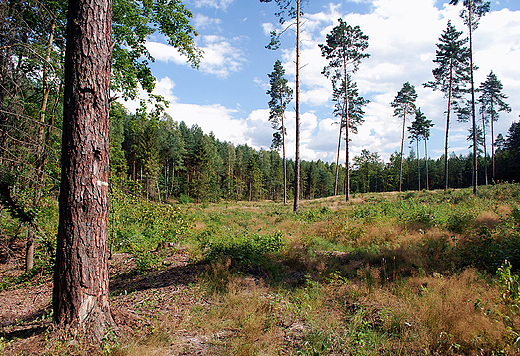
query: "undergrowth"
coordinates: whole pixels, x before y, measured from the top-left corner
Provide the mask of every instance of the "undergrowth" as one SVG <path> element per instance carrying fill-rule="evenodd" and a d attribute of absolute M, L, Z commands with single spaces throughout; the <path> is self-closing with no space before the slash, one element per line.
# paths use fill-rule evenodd
<path fill-rule="evenodd" d="M 477 198 L 468 190 L 357 195 L 354 203 L 332 200 L 301 201 L 301 210 L 296 214 L 287 206 L 274 202 L 246 202 L 197 205 L 184 201 L 181 206 L 156 205 L 126 197 L 115 209 L 113 244 L 116 251 L 133 253 L 136 261 L 135 274 L 145 275 L 163 267 L 161 252 L 150 253 L 163 241 L 175 243 L 176 248 L 167 252 L 188 251 L 193 265 L 205 267 L 190 287 L 192 303 L 182 313 L 176 312 L 176 323 L 151 324 L 150 331 L 139 344 L 131 341 L 106 349 L 105 354 L 129 355 L 165 353 L 180 339 L 170 330 L 184 330 L 192 339 L 203 340 L 206 354 L 231 355 L 520 355 L 520 217 L 520 186 L 516 184 L 501 184 L 481 188 Z M 0 341 L 0 347 L 8 348 L 8 341 Z"/>

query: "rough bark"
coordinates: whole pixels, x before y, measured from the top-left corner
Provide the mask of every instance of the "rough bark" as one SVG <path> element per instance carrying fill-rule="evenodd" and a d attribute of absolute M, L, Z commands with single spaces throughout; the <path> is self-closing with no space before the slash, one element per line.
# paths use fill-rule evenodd
<path fill-rule="evenodd" d="M 87 340 L 98 342 L 103 338 L 108 328 L 114 326 L 109 307 L 108 244 L 108 185 L 109 163 L 109 91 L 111 67 L 111 44 L 112 0 L 74 0 L 69 2 L 65 64 L 65 92 L 62 155 L 62 165 L 59 207 L 59 223 L 54 281 L 53 300 L 54 319 L 58 326 L 68 328 L 83 333 Z"/>

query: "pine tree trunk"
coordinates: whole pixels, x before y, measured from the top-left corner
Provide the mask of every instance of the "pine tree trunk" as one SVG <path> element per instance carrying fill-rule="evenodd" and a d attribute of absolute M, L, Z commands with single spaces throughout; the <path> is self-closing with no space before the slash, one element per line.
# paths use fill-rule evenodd
<path fill-rule="evenodd" d="M 406 115 L 404 112 L 403 117 L 403 121 L 402 138 L 400 156 L 400 165 L 399 184 L 399 192 L 403 191 L 402 190 L 402 181 L 403 161 L 404 141 L 405 133 Z"/>
<path fill-rule="evenodd" d="M 286 159 L 285 138 L 285 131 L 284 114 L 282 113 L 282 140 L 283 160 L 284 180 L 284 205 L 288 204 L 287 203 L 287 170 Z"/>
<path fill-rule="evenodd" d="M 473 52 L 472 37 L 473 25 L 472 18 L 473 14 L 472 9 L 474 8 L 470 5 L 468 8 L 469 12 L 469 22 L 468 26 L 469 30 L 470 54 L 470 69 L 471 91 L 472 124 L 473 132 L 473 194 L 477 195 L 478 176 L 477 155 L 477 141 L 476 126 L 475 103 L 474 75 L 473 58 Z"/>
<path fill-rule="evenodd" d="M 419 140 L 417 136 L 417 156 L 418 174 L 418 188 L 419 192 L 421 190 L 421 186 L 420 182 L 421 178 L 420 169 L 419 149 Z"/>
<path fill-rule="evenodd" d="M 429 175 L 428 162 L 427 145 L 427 140 L 426 136 L 424 137 L 425 143 L 425 151 L 426 169 L 426 189 L 429 190 Z"/>
<path fill-rule="evenodd" d="M 342 126 L 342 122 L 340 122 L 340 127 L 338 143 L 337 158 L 336 165 L 335 180 L 334 195 L 337 195 L 338 193 L 338 186 L 339 166 L 339 162 L 340 152 L 341 140 Z"/>
<path fill-rule="evenodd" d="M 104 337 L 108 328 L 114 326 L 109 306 L 108 243 L 108 219 L 109 127 L 109 95 L 111 64 L 111 46 L 112 0 L 73 0 L 69 2 L 65 64 L 65 86 L 61 186 L 59 205 L 59 222 L 54 280 L 53 301 L 54 320 L 58 325 L 84 334 L 87 340 L 97 343 Z"/>
<path fill-rule="evenodd" d="M 484 113 L 482 113 L 482 122 L 483 138 L 484 158 L 484 163 L 485 181 L 485 185 L 488 185 L 488 180 L 487 161 L 487 154 L 486 139 L 485 122 Z"/>
<path fill-rule="evenodd" d="M 298 212 L 299 210 L 300 181 L 300 112 L 300 43 L 300 0 L 297 0 L 297 19 L 296 23 L 297 27 L 296 56 L 296 91 L 295 95 L 296 99 L 296 133 L 295 138 L 296 142 L 295 157 L 295 168 L 294 191 L 294 206 L 293 208 L 294 212 Z"/>
<path fill-rule="evenodd" d="M 448 161 L 449 163 L 448 154 L 448 144 L 449 132 L 450 116 L 452 96 L 452 88 L 453 72 L 452 64 L 450 61 L 450 74 L 449 85 L 448 102 L 446 122 L 446 126 L 445 147 L 445 188 L 443 189 L 447 190 L 449 186 L 449 176 Z"/>
<path fill-rule="evenodd" d="M 492 183 L 494 184 L 496 183 L 495 170 L 495 161 L 494 148 L 495 144 L 494 139 L 494 128 L 493 124 L 494 120 L 494 116 L 492 114 L 491 121 L 491 127 L 492 153 Z M 491 109 L 492 113 L 493 111 L 493 106 Z M 493 105 L 492 101 L 491 104 L 492 105 Z"/>

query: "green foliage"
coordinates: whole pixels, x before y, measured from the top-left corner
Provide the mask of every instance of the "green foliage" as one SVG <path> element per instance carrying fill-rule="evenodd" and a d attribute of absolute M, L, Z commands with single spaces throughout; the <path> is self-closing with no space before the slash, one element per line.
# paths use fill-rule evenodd
<path fill-rule="evenodd" d="M 111 225 L 110 229 L 114 232 L 112 244 L 117 251 L 132 252 L 143 252 L 155 249 L 162 242 L 179 242 L 184 238 L 193 224 L 180 207 L 176 207 L 169 204 L 152 203 L 144 199 L 123 193 L 115 187 L 111 197 L 112 208 L 111 211 Z"/>
<path fill-rule="evenodd" d="M 469 211 L 463 211 L 465 210 L 456 209 L 448 218 L 447 225 L 447 229 L 452 232 L 460 234 L 466 233 L 470 227 L 475 218 L 473 214 Z"/>
<path fill-rule="evenodd" d="M 204 249 L 204 259 L 210 261 L 217 261 L 223 259 L 230 258 L 233 264 L 239 266 L 250 267 L 256 265 L 263 264 L 266 256 L 279 254 L 287 244 L 283 234 L 279 232 L 261 235 L 252 233 L 240 233 L 227 235 L 223 234 L 214 235 L 208 232 L 204 232 L 199 238 Z"/>
<path fill-rule="evenodd" d="M 497 278 L 497 282 L 502 289 L 501 298 L 506 302 L 515 301 L 519 301 L 520 297 L 520 287 L 519 276 L 511 272 L 512 266 L 509 261 L 505 260 L 505 262 L 497 269 L 496 274 Z"/>
<path fill-rule="evenodd" d="M 310 222 L 314 222 L 326 220 L 332 216 L 333 215 L 333 211 L 327 206 L 322 206 L 324 207 L 307 210 L 298 215 L 303 221 Z"/>
<path fill-rule="evenodd" d="M 134 254 L 135 262 L 135 267 L 133 271 L 134 275 L 141 275 L 147 272 L 153 271 L 157 271 L 163 267 L 163 262 L 162 264 L 164 258 L 161 254 L 153 253 L 149 251 L 140 251 Z"/>

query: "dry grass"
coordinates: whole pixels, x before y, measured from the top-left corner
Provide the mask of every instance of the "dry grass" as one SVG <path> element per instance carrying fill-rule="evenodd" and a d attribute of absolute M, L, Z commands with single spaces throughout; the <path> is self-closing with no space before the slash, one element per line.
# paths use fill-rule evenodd
<path fill-rule="evenodd" d="M 517 205 L 479 200 L 464 192 L 441 192 L 420 192 L 405 199 L 402 194 L 358 195 L 349 204 L 339 197 L 302 202 L 302 211 L 297 214 L 291 212 L 291 207 L 269 202 L 242 202 L 235 205 L 218 204 L 198 205 L 192 209 L 198 220 L 188 243 L 194 244 L 199 265 L 186 261 L 183 267 L 201 270 L 181 290 L 172 285 L 148 290 L 137 290 L 130 296 L 114 300 L 119 307 L 136 300 L 156 300 L 155 304 L 140 314 L 144 327 L 132 338 L 120 341 L 120 347 L 104 353 L 115 355 L 451 355 L 520 355 L 515 342 L 520 333 L 520 301 L 502 297 L 506 285 L 496 282 L 495 264 L 486 265 L 489 255 L 517 245 L 501 245 L 491 251 L 501 239 L 513 244 L 516 234 L 504 221 Z M 212 244 L 202 240 L 223 242 L 227 238 L 271 234 L 277 231 L 283 232 L 284 243 L 280 250 L 262 255 L 261 260 L 247 259 L 250 246 L 210 260 L 204 259 Z M 65 349 L 52 348 L 50 354 L 58 354 Z M 152 286 L 156 282 L 151 275 L 146 278 Z M 154 316 L 155 307 L 163 312 L 160 316 Z"/>

